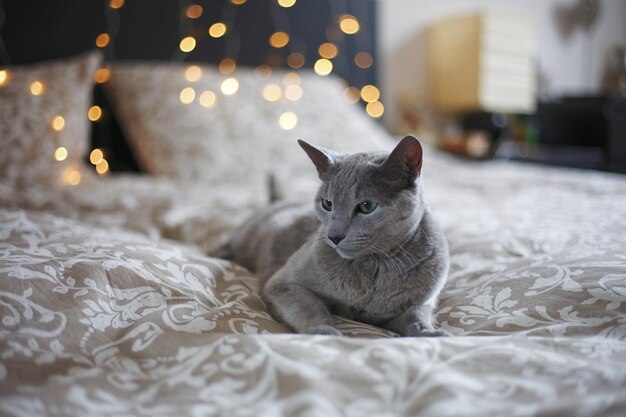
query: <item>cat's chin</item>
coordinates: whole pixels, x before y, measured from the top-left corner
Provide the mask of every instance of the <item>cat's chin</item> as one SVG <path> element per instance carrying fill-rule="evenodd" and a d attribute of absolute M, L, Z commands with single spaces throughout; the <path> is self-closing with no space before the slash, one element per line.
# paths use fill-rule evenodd
<path fill-rule="evenodd" d="M 357 251 L 352 251 L 343 249 L 339 247 L 334 247 L 335 250 L 340 257 L 344 259 L 351 260 L 358 258 L 362 254 Z"/>

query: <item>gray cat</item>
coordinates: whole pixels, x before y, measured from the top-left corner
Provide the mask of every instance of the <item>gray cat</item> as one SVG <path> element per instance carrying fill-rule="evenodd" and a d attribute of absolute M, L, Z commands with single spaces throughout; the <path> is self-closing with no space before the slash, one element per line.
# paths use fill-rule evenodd
<path fill-rule="evenodd" d="M 307 204 L 276 203 L 263 210 L 234 231 L 227 244 L 213 254 L 231 259 L 257 273 L 261 277 L 263 298 L 269 304 L 273 315 L 299 333 L 341 335 L 330 314 L 335 314 L 388 329 L 405 336 L 444 336 L 446 332 L 432 328 L 432 311 L 446 279 L 449 266 L 449 258 L 446 240 L 425 205 L 419 181 L 422 159 L 422 149 L 417 139 L 407 135 L 390 154 L 374 152 L 343 155 L 298 141 L 316 167 L 322 183 L 314 202 L 314 210 Z"/>

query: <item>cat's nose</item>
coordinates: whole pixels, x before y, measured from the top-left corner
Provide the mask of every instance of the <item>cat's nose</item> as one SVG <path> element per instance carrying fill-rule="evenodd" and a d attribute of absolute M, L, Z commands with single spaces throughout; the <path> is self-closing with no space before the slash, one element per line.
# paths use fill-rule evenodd
<path fill-rule="evenodd" d="M 329 240 L 330 240 L 336 245 L 337 245 L 343 240 L 345 236 L 328 236 Z"/>

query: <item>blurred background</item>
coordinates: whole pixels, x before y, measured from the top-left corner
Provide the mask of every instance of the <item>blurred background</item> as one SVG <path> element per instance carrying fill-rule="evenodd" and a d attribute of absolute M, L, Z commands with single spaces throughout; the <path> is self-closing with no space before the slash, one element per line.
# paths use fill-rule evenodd
<path fill-rule="evenodd" d="M 319 76 L 338 76 L 345 80 L 346 99 L 361 105 L 365 114 L 381 123 L 393 135 L 413 134 L 447 152 L 475 159 L 502 158 L 626 173 L 626 0 L 356 0 L 18 0 L 0 1 L 0 86 L 7 81 L 5 67 L 67 57 L 96 48 L 104 52 L 106 63 L 96 74 L 95 104 L 88 116 L 92 123 L 92 147 L 107 150 L 111 170 L 139 170 L 101 86 L 108 81 L 107 63 L 119 61 L 173 61 L 214 64 L 224 75 L 236 74 L 236 67 L 254 67 L 260 75 L 275 68 L 315 71 Z"/>

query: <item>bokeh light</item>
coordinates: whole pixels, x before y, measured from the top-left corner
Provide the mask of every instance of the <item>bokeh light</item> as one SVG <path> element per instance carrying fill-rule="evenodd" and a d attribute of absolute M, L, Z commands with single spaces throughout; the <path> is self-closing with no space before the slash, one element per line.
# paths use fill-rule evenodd
<path fill-rule="evenodd" d="M 68 151 L 66 147 L 60 146 L 55 151 L 54 156 L 55 160 L 60 161 L 61 161 L 65 160 L 68 156 Z"/>
<path fill-rule="evenodd" d="M 8 81 L 9 77 L 9 73 L 8 70 L 4 69 L 3 69 L 1 70 L 0 71 L 0 87 L 5 85 Z"/>
<path fill-rule="evenodd" d="M 208 32 L 211 37 L 216 38 L 222 37 L 226 32 L 227 31 L 227 27 L 224 23 L 220 22 L 219 22 L 212 24 L 209 28 Z"/>
<path fill-rule="evenodd" d="M 81 180 L 81 175 L 79 170 L 74 166 L 67 167 L 63 174 L 63 178 L 64 182 L 72 186 L 75 186 L 79 184 Z"/>
<path fill-rule="evenodd" d="M 264 80 L 268 79 L 271 75 L 272 74 L 272 70 L 270 66 L 268 65 L 263 64 L 256 67 L 254 71 L 255 77 L 259 80 Z"/>
<path fill-rule="evenodd" d="M 374 118 L 378 118 L 382 116 L 384 112 L 384 107 L 382 103 L 378 101 L 374 101 L 376 102 L 371 102 L 367 104 L 366 108 L 366 112 L 372 117 Z"/>
<path fill-rule="evenodd" d="M 242 5 L 246 3 L 248 1 L 246 0 L 230 0 L 232 4 L 238 5 Z"/>
<path fill-rule="evenodd" d="M 226 75 L 230 74 L 234 72 L 236 68 L 236 63 L 234 59 L 230 58 L 224 58 L 219 64 L 218 68 L 221 73 Z"/>
<path fill-rule="evenodd" d="M 100 120 L 102 116 L 102 110 L 100 106 L 94 105 L 89 108 L 88 113 L 88 118 L 89 120 L 94 122 Z"/>
<path fill-rule="evenodd" d="M 185 104 L 189 104 L 193 102 L 195 98 L 195 90 L 191 87 L 187 87 L 182 89 L 179 96 L 181 103 Z"/>
<path fill-rule="evenodd" d="M 97 165 L 104 157 L 104 155 L 101 149 L 97 148 L 91 151 L 89 157 L 90 162 L 94 165 Z"/>
<path fill-rule="evenodd" d="M 278 4 L 283 7 L 286 8 L 292 7 L 296 2 L 296 0 L 277 0 Z"/>
<path fill-rule="evenodd" d="M 281 97 L 282 95 L 282 91 L 281 87 L 276 84 L 269 84 L 264 87 L 262 91 L 262 94 L 265 100 L 272 102 L 278 101 Z"/>
<path fill-rule="evenodd" d="M 314 70 L 318 75 L 325 76 L 331 73 L 333 68 L 333 66 L 332 62 L 327 59 L 323 58 L 319 59 L 318 59 L 314 65 Z"/>
<path fill-rule="evenodd" d="M 380 92 L 378 88 L 372 85 L 366 85 L 361 89 L 360 94 L 361 98 L 366 102 L 370 103 L 373 102 L 378 101 L 380 97 Z"/>
<path fill-rule="evenodd" d="M 202 92 L 199 97 L 199 102 L 203 107 L 208 108 L 214 108 L 217 102 L 217 97 L 216 95 L 213 91 L 207 90 L 203 92 Z"/>
<path fill-rule="evenodd" d="M 125 2 L 125 0 L 110 0 L 109 5 L 110 8 L 115 9 L 119 9 L 124 6 Z"/>
<path fill-rule="evenodd" d="M 101 159 L 96 165 L 96 170 L 98 174 L 102 175 L 106 174 L 109 170 L 109 166 L 108 162 L 104 159 Z"/>
<path fill-rule="evenodd" d="M 202 16 L 203 10 L 202 6 L 197 4 L 192 4 L 194 5 L 189 6 L 186 11 L 186 16 L 191 19 L 196 19 Z"/>
<path fill-rule="evenodd" d="M 37 80 L 32 82 L 29 87 L 30 93 L 35 96 L 38 96 L 44 93 L 45 89 L 45 88 L 44 84 L 40 81 Z"/>
<path fill-rule="evenodd" d="M 228 78 L 222 82 L 220 88 L 223 94 L 228 95 L 232 95 L 236 93 L 238 91 L 239 87 L 239 83 L 237 79 L 235 78 Z"/>
<path fill-rule="evenodd" d="M 355 16 L 347 14 L 340 16 L 339 22 L 339 26 L 342 32 L 346 34 L 354 34 L 359 31 L 360 27 L 359 23 Z"/>
<path fill-rule="evenodd" d="M 106 67 L 102 67 L 97 70 L 94 75 L 94 80 L 95 82 L 100 84 L 105 83 L 110 79 L 110 70 Z"/>
<path fill-rule="evenodd" d="M 65 126 L 65 120 L 62 116 L 58 115 L 52 119 L 51 126 L 53 130 L 58 131 L 62 131 Z"/>
<path fill-rule="evenodd" d="M 288 55 L 287 62 L 288 66 L 294 69 L 298 69 L 302 67 L 303 66 L 305 62 L 305 58 L 303 54 L 298 52 L 295 52 Z"/>
<path fill-rule="evenodd" d="M 285 130 L 291 130 L 296 127 L 298 120 L 297 116 L 294 112 L 290 111 L 288 111 L 281 114 L 278 122 L 280 127 Z"/>
<path fill-rule="evenodd" d="M 102 33 L 97 36 L 97 37 L 95 42 L 97 47 L 102 48 L 106 47 L 109 44 L 110 40 L 110 35 L 107 33 Z"/>
<path fill-rule="evenodd" d="M 181 51 L 186 53 L 190 52 L 195 49 L 196 45 L 196 39 L 191 36 L 187 36 L 180 41 L 179 47 Z"/>
<path fill-rule="evenodd" d="M 319 55 L 324 58 L 329 59 L 336 57 L 338 53 L 338 49 L 336 45 L 332 43 L 322 43 L 318 49 Z"/>
<path fill-rule="evenodd" d="M 288 34 L 285 32 L 275 32 L 270 36 L 269 41 L 270 45 L 275 48 L 282 48 L 286 46 L 289 42 L 290 39 Z"/>
<path fill-rule="evenodd" d="M 199 66 L 195 65 L 193 65 L 188 67 L 185 71 L 185 79 L 190 82 L 195 82 L 199 80 L 201 78 L 202 74 L 202 70 Z"/>
<path fill-rule="evenodd" d="M 297 101 L 302 97 L 303 93 L 302 88 L 297 84 L 289 84 L 285 89 L 284 94 L 287 99 L 291 101 Z"/>
<path fill-rule="evenodd" d="M 360 52 L 355 55 L 355 59 L 354 60 L 357 67 L 364 69 L 370 68 L 373 64 L 373 58 L 370 53 L 364 52 Z"/>

